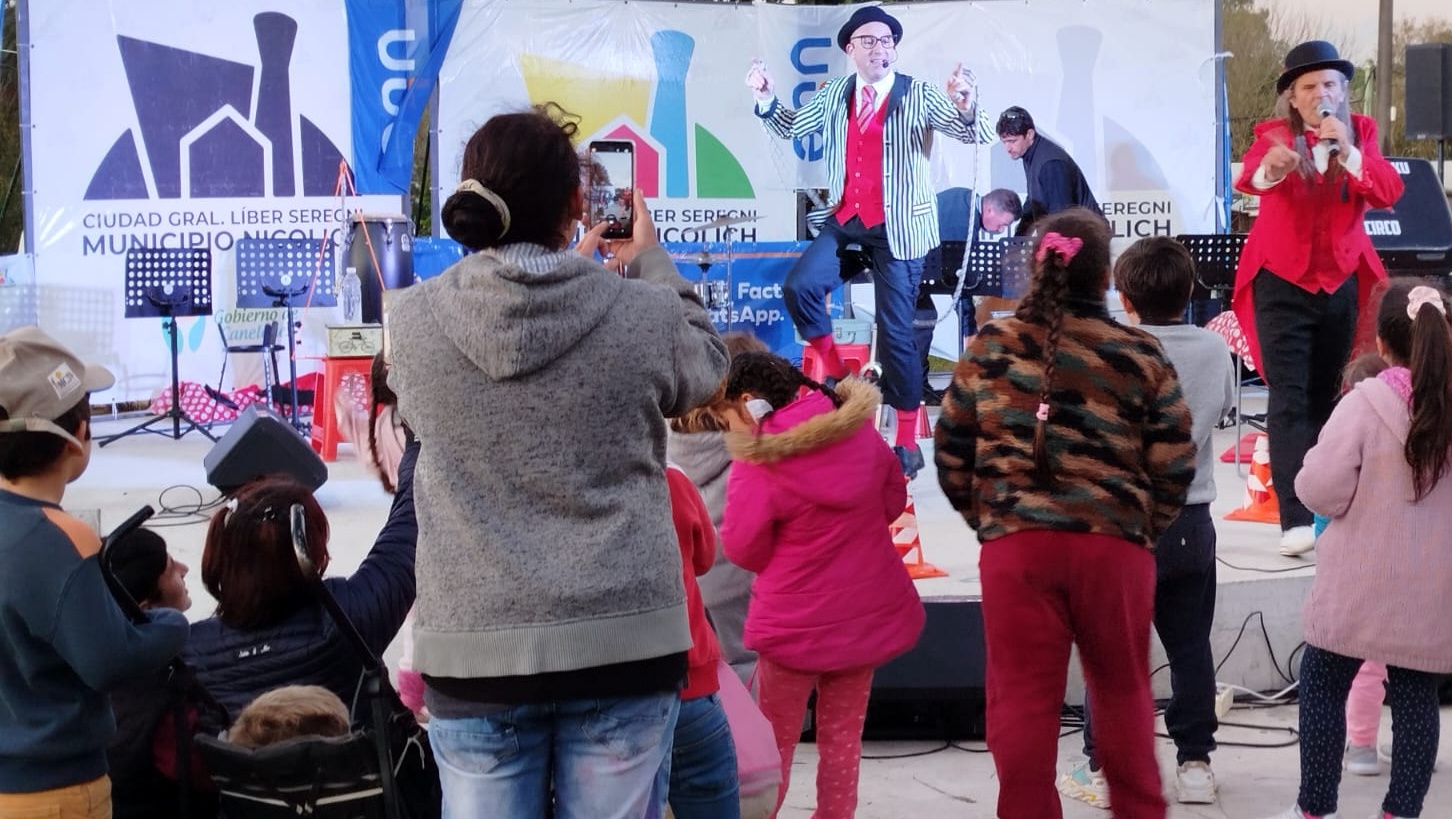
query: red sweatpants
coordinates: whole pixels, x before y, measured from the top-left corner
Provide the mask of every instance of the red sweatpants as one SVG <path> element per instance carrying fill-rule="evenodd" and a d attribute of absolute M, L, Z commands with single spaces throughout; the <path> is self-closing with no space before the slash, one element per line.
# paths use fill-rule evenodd
<path fill-rule="evenodd" d="M 1055 786 L 1059 728 L 1072 644 L 1078 645 L 1091 699 L 1095 733 L 1116 819 L 1165 819 L 1166 811 L 1154 749 L 1153 710 L 1148 661 L 1155 583 L 1154 556 L 1142 546 L 1111 536 L 1028 530 L 983 543 L 979 560 L 987 657 L 987 738 L 1000 782 L 998 819 L 1063 819 L 1060 798 Z"/>

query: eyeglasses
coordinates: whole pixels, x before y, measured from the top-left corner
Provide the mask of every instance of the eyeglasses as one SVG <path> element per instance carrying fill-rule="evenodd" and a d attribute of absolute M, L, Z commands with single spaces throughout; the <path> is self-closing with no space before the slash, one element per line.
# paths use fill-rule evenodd
<path fill-rule="evenodd" d="M 876 37 L 867 35 L 850 38 L 851 41 L 857 44 L 862 48 L 869 49 L 876 45 L 880 45 L 885 48 L 893 48 L 895 45 L 895 39 L 891 35 L 887 36 Z"/>

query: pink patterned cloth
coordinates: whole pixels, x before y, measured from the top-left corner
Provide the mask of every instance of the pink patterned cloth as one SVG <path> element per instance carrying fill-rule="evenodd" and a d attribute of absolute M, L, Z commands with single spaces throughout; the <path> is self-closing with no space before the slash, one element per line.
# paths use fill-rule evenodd
<path fill-rule="evenodd" d="M 216 402 L 206 391 L 206 386 L 200 383 L 187 381 L 179 383 L 178 400 L 184 413 L 191 419 L 199 424 L 228 423 L 236 420 L 239 410 L 264 400 L 261 388 L 256 385 L 250 385 L 226 394 L 237 406 L 237 411 Z M 171 391 L 168 387 L 154 397 L 148 408 L 149 414 L 162 415 L 169 411 L 172 405 Z"/>
<path fill-rule="evenodd" d="M 1222 336 L 1233 353 L 1242 359 L 1247 367 L 1254 372 L 1258 368 L 1252 355 L 1249 343 L 1242 331 L 1239 321 L 1235 313 L 1230 311 L 1226 311 L 1219 314 L 1206 323 L 1205 328 Z"/>

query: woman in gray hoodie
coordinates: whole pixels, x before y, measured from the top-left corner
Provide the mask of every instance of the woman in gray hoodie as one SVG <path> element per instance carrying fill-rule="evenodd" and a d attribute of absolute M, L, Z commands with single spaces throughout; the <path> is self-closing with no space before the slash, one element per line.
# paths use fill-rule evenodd
<path fill-rule="evenodd" d="M 634 237 L 611 248 L 623 277 L 589 256 L 565 249 L 585 205 L 572 123 L 554 106 L 491 118 L 468 140 L 462 166 L 463 182 L 441 210 L 446 231 L 473 253 L 436 278 L 396 293 L 389 310 L 390 382 L 398 394 L 400 414 L 423 442 L 414 484 L 419 522 L 414 666 L 425 678 L 431 738 L 440 763 L 446 817 L 657 817 L 664 811 L 666 776 L 690 637 L 665 475 L 666 418 L 684 413 L 711 396 L 726 371 L 726 352 L 695 292 L 657 243 L 646 203 L 634 197 Z M 605 226 L 599 224 L 582 244 L 591 255 Z"/>

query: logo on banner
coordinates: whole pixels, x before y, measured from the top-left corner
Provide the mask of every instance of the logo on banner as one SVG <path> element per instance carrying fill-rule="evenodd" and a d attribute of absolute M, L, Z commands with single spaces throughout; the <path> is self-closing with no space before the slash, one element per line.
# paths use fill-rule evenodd
<path fill-rule="evenodd" d="M 324 196 L 333 194 L 342 153 L 312 120 L 292 110 L 289 66 L 297 30 L 296 20 L 284 14 L 268 11 L 252 18 L 259 56 L 256 66 L 123 36 L 117 36 L 138 125 L 119 136 L 92 177 L 84 197 L 88 200 Z"/>
<path fill-rule="evenodd" d="M 739 160 L 713 132 L 688 117 L 686 79 L 695 46 L 692 36 L 677 30 L 661 30 L 650 36 L 656 78 L 603 74 L 595 67 L 527 54 L 520 55 L 521 70 L 532 104 L 555 101 L 580 118 L 580 132 L 590 139 L 622 139 L 634 142 L 637 188 L 646 197 L 752 199 L 757 195 Z"/>

